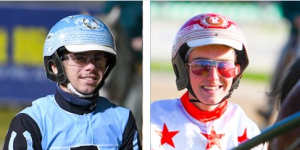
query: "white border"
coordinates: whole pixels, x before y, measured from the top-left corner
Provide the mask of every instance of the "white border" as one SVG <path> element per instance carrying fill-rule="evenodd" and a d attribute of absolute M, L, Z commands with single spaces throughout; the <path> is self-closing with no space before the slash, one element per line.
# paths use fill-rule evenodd
<path fill-rule="evenodd" d="M 150 150 L 150 100 L 150 60 L 151 56 L 150 49 L 150 0 L 143 0 L 143 124 L 142 129 L 143 137 L 142 142 L 143 150 Z"/>

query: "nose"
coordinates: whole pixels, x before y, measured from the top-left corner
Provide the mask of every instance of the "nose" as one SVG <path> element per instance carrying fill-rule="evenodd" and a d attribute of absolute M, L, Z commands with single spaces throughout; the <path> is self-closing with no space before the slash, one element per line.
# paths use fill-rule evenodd
<path fill-rule="evenodd" d="M 87 65 L 86 63 L 85 68 L 89 70 L 93 70 L 97 68 L 96 67 L 95 61 L 94 61 L 90 59 L 91 60 L 87 61 Z"/>
<path fill-rule="evenodd" d="M 212 81 L 218 80 L 219 78 L 219 76 L 218 71 L 216 67 L 210 67 L 210 68 L 207 75 L 207 80 Z"/>

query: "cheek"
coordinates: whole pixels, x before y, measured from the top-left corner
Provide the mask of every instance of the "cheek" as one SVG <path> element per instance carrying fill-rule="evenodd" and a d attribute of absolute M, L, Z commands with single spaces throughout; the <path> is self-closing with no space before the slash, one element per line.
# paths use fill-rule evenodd
<path fill-rule="evenodd" d="M 234 78 L 224 78 L 220 81 L 222 82 L 223 82 L 223 84 L 227 87 L 225 88 L 230 89 L 232 85 L 233 79 Z"/>
<path fill-rule="evenodd" d="M 189 81 L 192 87 L 200 85 L 198 84 L 201 83 L 203 79 L 201 76 L 194 75 L 193 73 L 189 73 Z"/>
<path fill-rule="evenodd" d="M 70 68 L 66 67 L 68 68 L 65 68 L 65 74 L 66 74 L 68 79 L 71 81 L 76 80 L 74 79 L 78 78 L 79 71 L 74 68 L 68 67 Z"/>

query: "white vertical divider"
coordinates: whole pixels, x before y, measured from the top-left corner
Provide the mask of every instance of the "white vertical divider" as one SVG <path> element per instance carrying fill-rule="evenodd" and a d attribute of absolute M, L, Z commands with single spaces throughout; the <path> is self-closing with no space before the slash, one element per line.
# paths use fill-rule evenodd
<path fill-rule="evenodd" d="M 150 101 L 151 103 L 150 94 L 150 60 L 151 56 L 150 49 L 150 0 L 143 0 L 143 130 L 142 128 L 143 136 L 142 142 L 143 148 L 143 150 L 150 150 Z"/>

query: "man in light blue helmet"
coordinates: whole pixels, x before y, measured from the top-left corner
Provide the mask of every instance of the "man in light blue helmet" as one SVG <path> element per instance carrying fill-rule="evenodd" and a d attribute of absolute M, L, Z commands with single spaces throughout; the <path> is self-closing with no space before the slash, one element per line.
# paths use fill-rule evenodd
<path fill-rule="evenodd" d="M 71 150 L 101 150 L 131 149 L 134 150 L 141 149 L 136 124 L 133 116 L 130 110 L 113 104 L 104 97 L 99 96 L 99 90 L 103 85 L 106 78 L 114 66 L 116 62 L 118 52 L 115 47 L 113 37 L 109 29 L 102 21 L 87 15 L 76 15 L 63 18 L 52 27 L 46 38 L 43 55 L 45 68 L 48 78 L 58 83 L 55 94 L 40 98 L 34 101 L 30 107 L 26 108 L 16 115 L 12 121 L 5 140 L 4 150 L 32 150 L 48 149 Z"/>

